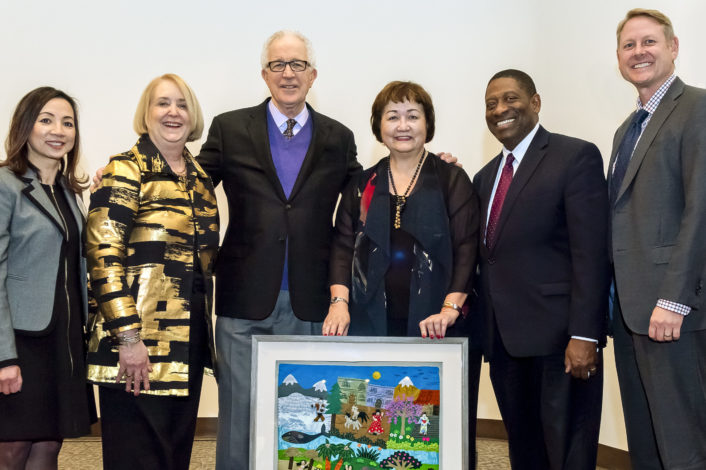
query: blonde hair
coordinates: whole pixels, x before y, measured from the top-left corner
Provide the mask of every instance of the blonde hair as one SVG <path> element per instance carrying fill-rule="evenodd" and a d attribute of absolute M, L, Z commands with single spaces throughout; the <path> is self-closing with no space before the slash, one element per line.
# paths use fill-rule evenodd
<path fill-rule="evenodd" d="M 202 111 L 199 103 L 193 91 L 182 78 L 175 74 L 167 73 L 152 80 L 147 86 L 143 92 L 138 103 L 133 122 L 133 127 L 136 133 L 140 135 L 147 133 L 148 131 L 147 125 L 149 110 L 154 89 L 164 80 L 168 80 L 175 84 L 180 91 L 184 96 L 191 123 L 191 127 L 187 141 L 191 142 L 199 139 L 203 133 L 204 123 Z"/>
<path fill-rule="evenodd" d="M 309 39 L 301 33 L 297 31 L 287 30 L 281 30 L 274 33 L 265 41 L 261 54 L 261 64 L 262 70 L 266 69 L 269 61 L 269 49 L 273 42 L 287 36 L 292 36 L 297 38 L 304 43 L 306 51 L 306 61 L 312 69 L 316 69 L 316 61 L 312 45 Z"/>
<path fill-rule="evenodd" d="M 620 35 L 626 23 L 633 18 L 640 16 L 650 18 L 662 25 L 666 40 L 671 41 L 675 36 L 671 20 L 664 14 L 657 10 L 636 8 L 627 12 L 625 17 L 618 25 L 616 34 L 618 43 L 619 46 Z"/>

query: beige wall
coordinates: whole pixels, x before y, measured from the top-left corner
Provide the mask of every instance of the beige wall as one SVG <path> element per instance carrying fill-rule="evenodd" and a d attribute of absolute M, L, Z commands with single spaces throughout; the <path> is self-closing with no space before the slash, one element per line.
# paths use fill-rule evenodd
<path fill-rule="evenodd" d="M 503 2 L 456 0 L 389 2 L 366 0 L 351 2 L 324 0 L 217 1 L 196 2 L 183 0 L 164 1 L 126 0 L 111 3 L 79 0 L 65 2 L 0 0 L 1 87 L 0 100 L 0 128 L 5 132 L 13 108 L 22 95 L 34 87 L 48 84 L 64 89 L 79 98 L 85 169 L 91 173 L 106 162 L 109 155 L 129 148 L 136 138 L 131 129 L 132 116 L 139 94 L 150 79 L 165 72 L 179 73 L 192 85 L 202 103 L 207 123 L 218 113 L 258 103 L 268 95 L 259 73 L 260 46 L 269 33 L 281 28 L 299 29 L 310 37 L 318 55 L 319 77 L 308 97 L 315 108 L 343 122 L 355 132 L 361 162 L 368 166 L 385 154 L 368 129 L 369 109 L 376 92 L 391 79 L 412 79 L 424 85 L 434 98 L 437 114 L 437 134 L 429 149 L 453 151 L 472 175 L 501 148 L 485 128 L 483 98 L 486 81 L 495 71 L 513 66 L 532 74 L 543 100 L 540 120 L 548 129 L 594 141 L 607 159 L 614 130 L 634 105 L 635 91 L 620 78 L 615 62 L 615 26 L 627 10 L 637 5 L 634 1 L 589 2 L 574 0 L 507 0 Z M 677 73 L 692 85 L 706 85 L 701 19 L 706 18 L 706 3 L 695 0 L 677 1 L 657 0 L 641 5 L 661 9 L 672 17 L 682 44 Z M 626 448 L 612 356 L 608 348 L 604 413 L 601 443 Z M 484 371 L 479 414 L 481 418 L 499 418 L 492 392 Z M 217 415 L 215 385 L 207 379 L 201 412 L 204 417 Z M 220 192 L 224 221 L 228 213 Z M 190 147 L 197 152 L 200 141 Z"/>

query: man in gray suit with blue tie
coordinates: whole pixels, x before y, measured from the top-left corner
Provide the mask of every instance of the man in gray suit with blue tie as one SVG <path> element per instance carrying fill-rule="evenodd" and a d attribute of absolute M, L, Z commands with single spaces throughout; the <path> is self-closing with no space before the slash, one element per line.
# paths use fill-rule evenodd
<path fill-rule="evenodd" d="M 613 321 L 615 353 L 632 464 L 635 469 L 706 469 L 706 318 L 704 314 L 703 287 L 706 262 L 706 90 L 687 86 L 675 74 L 674 61 L 678 54 L 679 42 L 667 17 L 657 10 L 630 10 L 618 27 L 617 57 L 622 76 L 636 87 L 638 94 L 637 111 L 631 114 L 616 132 L 608 172 L 611 209 L 611 254 L 614 268 L 615 296 Z"/>

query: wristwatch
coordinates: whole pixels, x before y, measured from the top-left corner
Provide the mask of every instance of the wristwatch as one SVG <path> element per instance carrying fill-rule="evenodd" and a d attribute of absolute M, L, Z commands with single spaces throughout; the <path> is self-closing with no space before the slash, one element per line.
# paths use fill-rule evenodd
<path fill-rule="evenodd" d="M 332 305 L 339 302 L 345 302 L 343 303 L 349 304 L 349 301 L 346 299 L 342 297 L 339 297 L 335 296 L 330 299 L 330 304 Z"/>

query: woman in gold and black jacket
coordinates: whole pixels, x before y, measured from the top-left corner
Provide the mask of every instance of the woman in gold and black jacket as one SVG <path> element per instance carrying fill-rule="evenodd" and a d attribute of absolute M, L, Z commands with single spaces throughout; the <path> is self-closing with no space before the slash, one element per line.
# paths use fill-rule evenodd
<path fill-rule="evenodd" d="M 87 253 L 92 292 L 99 308 L 88 322 L 91 329 L 88 358 L 88 379 L 99 386 L 104 469 L 142 468 L 188 469 L 204 369 L 212 366 L 214 360 L 211 321 L 212 269 L 217 250 L 219 232 L 216 199 L 211 181 L 186 148 L 185 143 L 199 138 L 203 129 L 203 119 L 199 105 L 192 91 L 179 76 L 168 74 L 154 79 L 144 91 L 135 114 L 134 127 L 140 138 L 132 149 L 112 157 L 103 172 L 102 184 L 92 196 L 87 229 Z"/>

